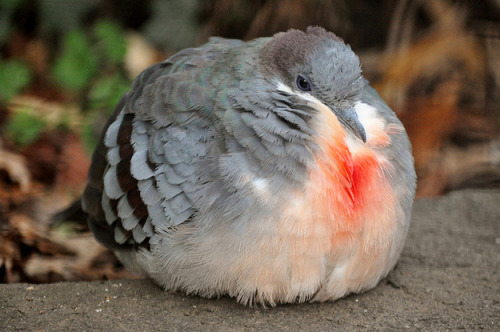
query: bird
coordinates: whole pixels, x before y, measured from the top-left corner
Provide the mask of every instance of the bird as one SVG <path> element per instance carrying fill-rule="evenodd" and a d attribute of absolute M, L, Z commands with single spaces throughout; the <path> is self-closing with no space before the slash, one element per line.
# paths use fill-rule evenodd
<path fill-rule="evenodd" d="M 410 142 L 402 123 L 363 76 L 359 58 L 341 38 L 324 28 L 312 26 L 304 30 L 290 30 L 248 41 L 215 37 L 199 47 L 185 49 L 146 69 L 136 78 L 118 103 L 104 130 L 92 157 L 86 185 L 80 201 L 90 229 L 98 241 L 112 250 L 127 268 L 151 279 L 165 290 L 208 298 L 229 297 L 244 305 L 274 306 L 278 304 L 337 300 L 347 295 L 371 290 L 393 269 L 403 248 L 409 226 L 416 185 L 416 177 Z"/>

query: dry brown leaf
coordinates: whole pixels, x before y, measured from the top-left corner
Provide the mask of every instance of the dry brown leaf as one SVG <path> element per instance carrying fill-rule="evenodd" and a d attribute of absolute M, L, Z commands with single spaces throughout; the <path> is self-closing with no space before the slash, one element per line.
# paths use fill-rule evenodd
<path fill-rule="evenodd" d="M 95 280 L 125 278 L 133 278 L 137 276 L 128 271 L 119 263 L 110 250 L 98 244 L 90 232 L 71 235 L 63 235 L 53 232 L 46 232 L 39 222 L 23 214 L 12 214 L 8 222 L 2 225 L 0 232 L 0 281 L 9 283 L 14 282 L 29 282 L 42 283 L 66 280 Z"/>
<path fill-rule="evenodd" d="M 127 51 L 124 60 L 124 64 L 129 78 L 133 79 L 141 73 L 147 67 L 157 62 L 164 60 L 165 56 L 148 43 L 142 36 L 136 33 L 129 33 L 127 36 Z"/>
<path fill-rule="evenodd" d="M 0 170 L 6 173 L 11 182 L 18 185 L 21 193 L 27 192 L 29 188 L 31 180 L 30 173 L 26 166 L 26 162 L 25 158 L 21 155 L 0 148 Z"/>
<path fill-rule="evenodd" d="M 137 278 L 134 274 L 125 270 L 110 251 L 97 243 L 93 236 L 89 233 L 85 233 L 71 236 L 62 237 L 51 233 L 52 238 L 56 241 L 62 243 L 76 254 L 71 257 L 65 257 L 61 256 L 51 257 L 43 256 L 38 254 L 34 255 L 26 262 L 25 269 L 26 275 L 38 282 L 53 282 L 59 280 L 100 280 L 104 279 Z M 101 259 L 101 263 L 95 263 Z"/>
<path fill-rule="evenodd" d="M 55 184 L 59 186 L 65 185 L 78 187 L 79 189 L 83 189 L 90 161 L 89 157 L 84 150 L 80 139 L 76 134 L 60 130 L 49 131 L 42 133 L 36 141 L 24 148 L 22 152 L 26 159 L 33 179 L 46 184 Z"/>
<path fill-rule="evenodd" d="M 11 115 L 17 112 L 27 113 L 43 121 L 47 130 L 53 130 L 60 126 L 62 122 L 70 130 L 78 132 L 81 128 L 83 124 L 83 118 L 80 108 L 75 104 L 52 102 L 35 96 L 21 95 L 16 97 L 11 101 L 9 102 L 8 109 Z"/>
<path fill-rule="evenodd" d="M 416 42 L 404 51 L 386 56 L 382 63 L 385 68 L 383 79 L 376 86 L 383 97 L 400 113 L 405 111 L 405 104 L 409 95 L 409 91 L 412 86 L 418 85 L 418 81 L 424 82 L 439 77 L 443 74 L 447 75 L 457 69 L 462 71 L 463 77 L 471 76 L 480 78 L 484 75 L 483 68 L 484 58 L 480 47 L 474 38 L 465 34 L 444 33 L 446 34 L 431 35 Z"/>
<path fill-rule="evenodd" d="M 498 123 L 492 110 L 488 106 L 486 53 L 482 43 L 469 29 L 466 23 L 467 17 L 464 8 L 446 0 L 400 1 L 391 26 L 392 30 L 386 53 L 378 65 L 373 61 L 368 63 L 383 71 L 377 75 L 382 79 L 375 85 L 381 95 L 398 114 L 406 128 L 412 143 L 419 182 L 417 196 L 438 195 L 464 182 L 466 178 L 481 177 L 485 170 L 481 163 L 488 164 L 490 174 L 496 174 L 500 167 L 491 156 L 482 153 L 483 149 L 477 147 L 499 138 Z M 416 7 L 424 10 L 432 21 L 431 25 L 419 34 L 418 39 L 411 35 L 415 28 L 407 26 L 415 23 Z M 460 167 L 460 157 L 464 158 L 464 164 Z M 488 178 L 495 184 L 494 176 Z M 468 154 L 474 158 L 465 158 Z M 376 57 L 366 57 L 372 60 Z"/>
<path fill-rule="evenodd" d="M 56 166 L 56 173 L 55 182 L 56 186 L 63 187 L 67 186 L 70 187 L 83 189 L 84 184 L 85 184 L 90 163 L 89 157 L 87 153 L 84 149 L 80 138 L 74 134 L 69 134 L 65 137 L 64 144 L 62 144 L 58 162 Z"/>

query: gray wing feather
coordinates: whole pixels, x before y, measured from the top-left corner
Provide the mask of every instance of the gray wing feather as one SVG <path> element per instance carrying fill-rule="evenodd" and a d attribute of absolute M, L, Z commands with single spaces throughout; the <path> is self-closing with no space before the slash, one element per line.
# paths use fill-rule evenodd
<path fill-rule="evenodd" d="M 147 235 L 145 231 L 140 227 L 135 227 L 132 232 L 132 234 L 133 238 L 136 243 L 142 243 L 147 237 Z"/>
<path fill-rule="evenodd" d="M 104 244 L 111 247 L 144 244 L 157 231 L 168 231 L 170 227 L 187 222 L 196 210 L 195 198 L 201 197 L 206 190 L 198 180 L 203 170 L 199 171 L 199 163 L 206 157 L 209 132 L 213 131 L 210 117 L 213 101 L 206 89 L 204 79 L 197 68 L 215 59 L 225 49 L 240 43 L 221 40 L 212 41 L 197 49 L 186 49 L 163 62 L 150 67 L 135 79 L 130 90 L 122 99 L 105 129 L 100 145 L 93 158 L 87 188 L 82 198 L 82 205 L 89 216 L 89 223 L 97 238 Z M 94 199 L 91 195 L 97 195 L 99 199 Z"/>
<path fill-rule="evenodd" d="M 118 202 L 117 208 L 118 212 L 118 216 L 122 219 L 128 218 L 132 214 L 134 210 L 133 209 L 130 205 L 128 201 L 126 194 L 122 195 Z"/>
<path fill-rule="evenodd" d="M 114 147 L 116 147 L 118 143 L 117 142 L 118 133 L 120 128 L 121 122 L 123 118 L 123 113 L 119 113 L 119 114 L 116 120 L 110 125 L 106 131 L 104 142 L 105 146 L 109 148 Z"/>
<path fill-rule="evenodd" d="M 159 194 L 159 190 L 156 188 L 154 179 L 149 178 L 151 179 L 141 180 L 138 183 L 138 187 L 141 194 L 141 197 L 143 201 L 146 205 L 152 205 L 156 204 L 160 201 L 161 197 Z"/>
<path fill-rule="evenodd" d="M 114 227 L 114 241 L 118 244 L 124 244 L 130 237 L 130 233 L 125 230 L 120 226 L 122 225 L 116 225 L 118 226 Z"/>
<path fill-rule="evenodd" d="M 124 218 L 123 217 L 119 217 L 121 218 L 121 223 L 124 229 L 128 231 L 132 231 L 136 228 L 141 228 L 139 227 L 135 227 L 138 226 L 139 220 L 134 214 L 130 214 L 129 216 Z"/>
<path fill-rule="evenodd" d="M 178 185 L 169 183 L 166 176 L 161 176 L 157 178 L 158 190 L 161 195 L 164 199 L 170 199 L 177 195 L 183 191 L 182 187 Z"/>
<path fill-rule="evenodd" d="M 104 186 L 105 192 L 107 196 L 108 197 L 112 199 L 119 199 L 124 193 L 116 179 L 117 177 L 116 173 L 117 166 L 115 165 L 110 165 L 110 166 L 106 171 L 105 175 L 104 176 Z"/>
<path fill-rule="evenodd" d="M 148 157 L 147 159 L 148 151 L 146 150 L 140 150 L 135 152 L 131 159 L 131 173 L 134 178 L 138 180 L 146 180 L 152 177 L 154 174 L 153 170 L 149 167 L 148 162 Z"/>
<path fill-rule="evenodd" d="M 188 222 L 197 215 L 212 211 L 212 217 L 237 216 L 257 198 L 247 193 L 252 190 L 251 177 L 274 177 L 292 180 L 304 174 L 305 165 L 311 158 L 311 153 L 304 142 L 310 139 L 308 122 L 311 113 L 306 104 L 294 109 L 291 95 L 279 91 L 263 78 L 245 73 L 251 66 L 241 62 L 241 68 L 223 68 L 224 73 L 218 76 L 221 81 L 214 81 L 202 67 L 213 62 L 227 49 L 241 45 L 241 41 L 214 39 L 200 48 L 183 50 L 165 61 L 148 68 L 134 80 L 131 89 L 121 101 L 108 125 L 92 164 L 89 180 L 90 187 L 83 196 L 87 206 L 96 202 L 90 195 L 98 193 L 99 208 L 87 207 L 91 229 L 102 234 L 95 236 L 104 244 L 112 247 L 128 245 L 145 245 L 156 232 L 171 232 L 177 225 Z M 226 89 L 218 88 L 222 83 Z M 270 90 L 274 97 L 269 99 Z M 245 76 L 253 76 L 249 81 Z"/>
<path fill-rule="evenodd" d="M 153 227 L 152 223 L 151 216 L 148 216 L 144 223 L 143 230 L 147 237 L 152 237 L 153 235 Z"/>
<path fill-rule="evenodd" d="M 107 157 L 109 164 L 115 166 L 121 161 L 120 153 L 120 149 L 119 146 L 114 146 L 108 150 Z"/>
<path fill-rule="evenodd" d="M 101 199 L 101 205 L 103 209 L 105 217 L 105 219 L 110 226 L 117 218 L 118 218 L 116 214 L 113 210 L 110 203 L 110 198 L 103 191 Z"/>

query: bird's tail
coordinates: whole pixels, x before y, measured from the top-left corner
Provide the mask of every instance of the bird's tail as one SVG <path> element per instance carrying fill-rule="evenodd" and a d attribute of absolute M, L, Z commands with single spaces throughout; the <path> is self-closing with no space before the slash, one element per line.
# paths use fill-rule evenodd
<path fill-rule="evenodd" d="M 57 227 L 67 222 L 71 222 L 76 223 L 78 229 L 83 231 L 84 230 L 88 230 L 87 219 L 87 214 L 83 210 L 81 204 L 81 200 L 82 199 L 78 198 L 69 206 L 63 210 L 58 212 L 52 216 L 50 223 L 50 227 L 53 228 Z"/>

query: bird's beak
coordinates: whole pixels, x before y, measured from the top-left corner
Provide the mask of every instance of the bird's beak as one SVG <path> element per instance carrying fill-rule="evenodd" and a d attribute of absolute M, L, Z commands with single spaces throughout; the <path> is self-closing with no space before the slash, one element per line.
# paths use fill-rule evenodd
<path fill-rule="evenodd" d="M 360 139 L 366 144 L 366 134 L 365 130 L 363 126 L 359 120 L 358 116 L 354 108 L 349 108 L 344 110 L 338 110 L 334 109 L 334 112 L 338 119 L 341 124 L 346 128 L 351 131 L 354 135 Z"/>

